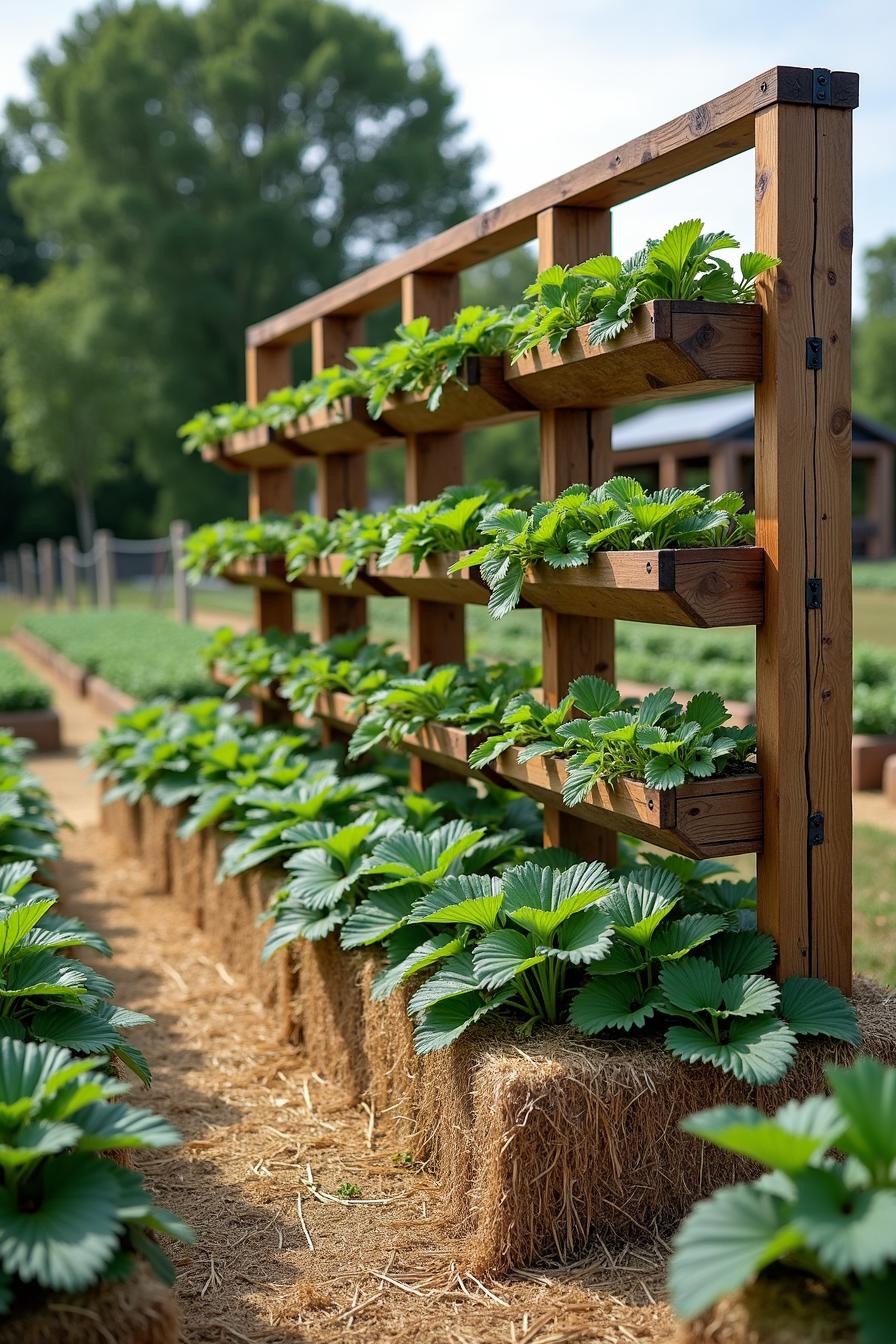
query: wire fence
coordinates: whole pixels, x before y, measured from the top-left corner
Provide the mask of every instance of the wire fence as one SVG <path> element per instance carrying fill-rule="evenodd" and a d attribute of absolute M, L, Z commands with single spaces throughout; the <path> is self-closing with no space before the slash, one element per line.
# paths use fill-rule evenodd
<path fill-rule="evenodd" d="M 142 591 L 150 605 L 162 608 L 173 604 L 178 619 L 190 623 L 193 612 L 191 593 L 181 566 L 184 542 L 190 528 L 183 521 L 175 521 L 166 536 L 147 539 L 118 538 L 106 529 L 96 531 L 92 546 L 85 552 L 71 536 L 62 540 L 42 539 L 34 546 L 24 543 L 15 551 L 7 551 L 3 558 L 3 585 L 6 593 L 28 603 L 39 603 L 49 608 L 61 605 L 73 610 L 83 605 L 114 606 L 119 585 Z"/>

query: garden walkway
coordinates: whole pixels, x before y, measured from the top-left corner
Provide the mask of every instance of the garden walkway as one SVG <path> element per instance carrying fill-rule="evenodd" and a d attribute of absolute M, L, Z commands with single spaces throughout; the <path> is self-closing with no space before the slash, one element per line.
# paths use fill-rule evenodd
<path fill-rule="evenodd" d="M 163 893 L 148 892 L 139 860 L 115 858 L 96 822 L 96 791 L 77 759 L 77 749 L 93 737 L 103 720 L 91 707 L 60 686 L 55 690 L 67 747 L 63 753 L 35 758 L 35 768 L 76 830 L 67 833 L 59 877 L 65 907 L 104 933 L 115 950 L 111 969 L 121 1004 L 153 1013 L 156 1023 L 135 1033 L 155 1072 L 154 1087 L 146 1100 L 180 1126 L 186 1142 L 177 1152 L 139 1155 L 153 1194 L 195 1226 L 198 1242 L 176 1254 L 184 1344 L 261 1344 L 416 1341 L 420 1344 L 632 1344 L 668 1344 L 672 1333 L 669 1311 L 654 1302 L 663 1282 L 657 1252 L 632 1249 L 614 1259 L 603 1255 L 558 1275 L 550 1272 L 483 1284 L 458 1270 L 459 1234 L 440 1220 L 438 1192 L 431 1178 L 376 1142 L 368 1112 L 345 1104 L 336 1089 L 311 1072 L 299 1054 L 279 1044 L 259 1005 L 211 954 L 203 937 Z M 315 1191 L 333 1195 L 344 1182 L 358 1186 L 370 1204 L 348 1206 L 315 1197 L 304 1183 L 310 1175 Z"/>

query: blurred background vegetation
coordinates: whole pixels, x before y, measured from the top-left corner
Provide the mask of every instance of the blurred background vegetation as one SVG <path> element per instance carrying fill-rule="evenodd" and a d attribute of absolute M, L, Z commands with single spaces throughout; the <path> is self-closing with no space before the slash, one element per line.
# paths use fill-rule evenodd
<path fill-rule="evenodd" d="M 0 509 L 5 548 L 46 536 L 79 535 L 84 546 L 96 524 L 125 537 L 159 535 L 176 516 L 200 522 L 245 511 L 245 482 L 183 456 L 174 429 L 198 408 L 243 395 L 243 328 L 482 208 L 489 193 L 477 189 L 482 152 L 469 146 L 450 84 L 435 54 L 409 63 L 396 32 L 381 21 L 320 0 L 212 0 L 195 12 L 143 0 L 124 10 L 107 0 L 78 17 L 52 54 L 40 52 L 31 60 L 32 97 L 9 105 L 0 138 Z M 867 310 L 857 329 L 856 406 L 896 429 L 896 236 L 866 255 Z M 537 481 L 537 426 L 525 421 L 467 435 L 471 475 Z M 514 301 L 533 276 L 534 255 L 523 249 L 464 275 L 464 301 Z M 371 493 L 378 502 L 400 492 L 401 448 L 371 455 Z M 383 340 L 398 317 L 395 311 L 376 315 L 368 336 Z"/>

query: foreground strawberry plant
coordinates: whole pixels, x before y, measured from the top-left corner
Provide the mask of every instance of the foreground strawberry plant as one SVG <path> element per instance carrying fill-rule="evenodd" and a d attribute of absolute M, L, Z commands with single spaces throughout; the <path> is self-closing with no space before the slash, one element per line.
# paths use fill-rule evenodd
<path fill-rule="evenodd" d="M 829 1067 L 826 1072 L 832 1095 L 787 1103 L 771 1116 L 745 1106 L 720 1107 L 691 1116 L 683 1127 L 703 1140 L 772 1169 L 757 1181 L 720 1190 L 696 1206 L 677 1233 L 669 1274 L 670 1293 L 677 1312 L 692 1318 L 776 1265 L 792 1269 L 809 1302 L 812 1279 L 827 1284 L 850 1309 L 860 1344 L 891 1344 L 896 1283 L 896 1070 L 862 1057 L 850 1068 Z"/>
<path fill-rule="evenodd" d="M 134 1108 L 116 1099 L 128 1089 L 96 1069 L 99 1058 L 77 1059 L 65 1048 L 0 1038 L 0 1316 L 12 1316 L 40 1304 L 48 1293 L 79 1293 L 103 1282 L 118 1282 L 132 1274 L 142 1260 L 168 1285 L 174 1282 L 174 1268 L 157 1240 L 158 1234 L 184 1243 L 194 1240 L 191 1231 L 171 1213 L 152 1204 L 141 1175 L 110 1160 L 104 1153 L 127 1149 L 156 1149 L 177 1144 L 181 1136 L 153 1111 Z"/>

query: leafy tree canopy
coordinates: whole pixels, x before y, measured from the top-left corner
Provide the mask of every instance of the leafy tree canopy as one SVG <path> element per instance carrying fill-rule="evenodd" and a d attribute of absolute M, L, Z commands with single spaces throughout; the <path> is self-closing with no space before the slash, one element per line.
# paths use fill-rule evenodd
<path fill-rule="evenodd" d="M 96 267 L 115 340 L 134 362 L 134 384 L 119 388 L 143 470 L 163 484 L 160 524 L 180 508 L 198 521 L 239 505 L 233 480 L 181 459 L 173 428 L 198 406 L 234 396 L 242 386 L 242 333 L 246 324 L 323 289 L 380 258 L 468 215 L 478 206 L 473 181 L 479 153 L 465 146 L 453 94 L 433 53 L 411 64 L 386 24 L 322 0 L 212 0 L 195 15 L 148 0 L 124 8 L 108 0 L 78 17 L 53 54 L 41 52 L 30 62 L 35 96 L 7 107 L 9 151 L 21 171 L 12 192 L 31 232 L 61 264 Z M 133 393 L 138 383 L 148 391 L 133 414 Z M 43 360 L 44 379 L 53 378 L 52 361 Z"/>

